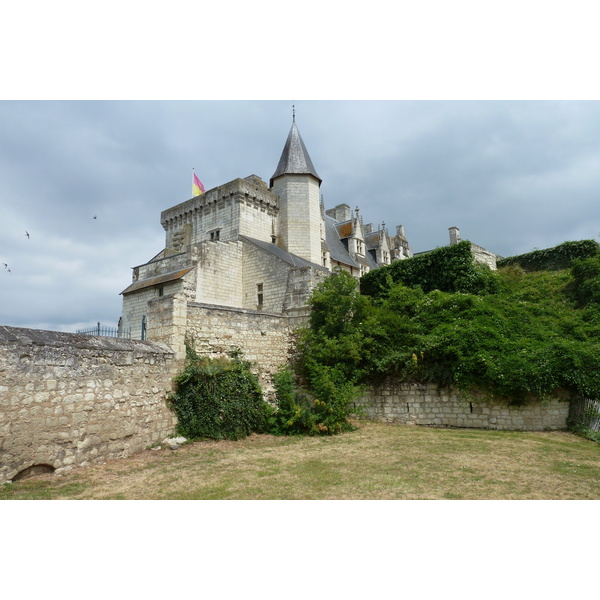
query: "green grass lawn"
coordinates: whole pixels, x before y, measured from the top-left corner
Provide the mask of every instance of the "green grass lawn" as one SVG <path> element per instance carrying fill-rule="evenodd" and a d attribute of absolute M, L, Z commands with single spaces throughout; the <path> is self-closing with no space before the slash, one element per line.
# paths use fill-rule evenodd
<path fill-rule="evenodd" d="M 131 457 L 75 469 L 63 475 L 43 474 L 0 487 L 0 499 L 231 499 L 244 500 L 267 499 L 424 499 L 469 499 L 473 500 L 534 499 L 600 499 L 600 445 L 567 432 L 507 432 L 464 429 L 438 429 L 361 421 L 357 431 L 330 437 L 276 437 L 268 435 L 254 435 L 239 441 L 201 441 L 187 444 L 176 450 L 147 450 Z"/>

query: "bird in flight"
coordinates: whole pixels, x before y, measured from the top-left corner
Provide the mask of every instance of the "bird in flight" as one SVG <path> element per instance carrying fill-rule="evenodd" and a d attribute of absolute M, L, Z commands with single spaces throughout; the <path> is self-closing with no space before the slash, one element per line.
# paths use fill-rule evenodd
<path fill-rule="evenodd" d="M 3 263 L 3 266 L 6 268 L 9 266 L 5 263 Z"/>
<path fill-rule="evenodd" d="M 97 216 L 95 215 L 94 214 L 93 219 L 97 219 Z"/>
<path fill-rule="evenodd" d="M 26 231 L 26 235 L 28 239 L 30 238 L 30 234 Z"/>

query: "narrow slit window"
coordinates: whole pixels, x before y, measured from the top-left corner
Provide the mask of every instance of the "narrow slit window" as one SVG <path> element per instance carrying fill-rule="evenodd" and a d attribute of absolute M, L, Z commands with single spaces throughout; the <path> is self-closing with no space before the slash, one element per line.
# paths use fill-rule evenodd
<path fill-rule="evenodd" d="M 261 283 L 257 284 L 257 304 L 260 309 L 261 306 L 262 308 L 264 295 L 263 294 L 263 285 L 264 284 Z"/>

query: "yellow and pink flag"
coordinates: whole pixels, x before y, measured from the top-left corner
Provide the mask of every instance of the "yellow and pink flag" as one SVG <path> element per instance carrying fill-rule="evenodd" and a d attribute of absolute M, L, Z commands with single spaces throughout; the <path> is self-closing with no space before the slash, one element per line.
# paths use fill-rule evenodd
<path fill-rule="evenodd" d="M 192 189 L 193 197 L 199 196 L 205 192 L 205 189 L 202 183 L 195 173 L 193 175 L 193 184 Z"/>

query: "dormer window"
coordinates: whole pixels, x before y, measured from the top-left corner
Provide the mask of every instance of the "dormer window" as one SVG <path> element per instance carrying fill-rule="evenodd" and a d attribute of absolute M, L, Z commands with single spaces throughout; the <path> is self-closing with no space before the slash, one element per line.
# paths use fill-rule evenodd
<path fill-rule="evenodd" d="M 210 241 L 219 241 L 220 237 L 220 229 L 216 229 L 214 230 L 209 232 L 209 237 Z"/>

